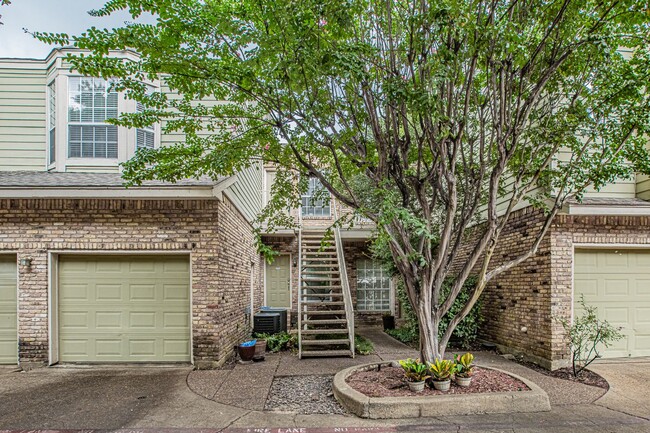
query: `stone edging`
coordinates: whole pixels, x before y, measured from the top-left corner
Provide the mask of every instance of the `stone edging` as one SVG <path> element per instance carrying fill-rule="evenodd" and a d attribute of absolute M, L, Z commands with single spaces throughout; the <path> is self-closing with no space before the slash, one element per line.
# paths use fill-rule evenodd
<path fill-rule="evenodd" d="M 369 397 L 352 388 L 346 383 L 346 379 L 354 373 L 375 368 L 380 365 L 389 366 L 392 362 L 380 362 L 351 367 L 343 370 L 336 374 L 333 381 L 333 392 L 335 397 L 346 409 L 360 417 L 375 419 L 408 418 L 453 415 L 463 415 L 495 413 L 543 412 L 551 410 L 549 399 L 545 391 L 531 381 L 514 374 L 492 367 L 480 366 L 481 368 L 495 370 L 509 375 L 523 382 L 529 387 L 530 391 L 507 392 L 406 397 Z"/>

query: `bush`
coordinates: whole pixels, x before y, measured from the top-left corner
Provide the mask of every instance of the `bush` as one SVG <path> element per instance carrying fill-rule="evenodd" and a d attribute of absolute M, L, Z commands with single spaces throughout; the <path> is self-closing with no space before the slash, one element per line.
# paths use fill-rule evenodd
<path fill-rule="evenodd" d="M 405 320 L 405 324 L 398 328 L 386 331 L 389 335 L 406 344 L 412 345 L 419 342 L 419 328 L 417 319 L 412 309 L 402 284 L 401 281 L 397 286 L 397 293 Z M 466 348 L 476 341 L 478 330 L 483 321 L 482 311 L 482 301 L 479 297 L 479 299 L 470 312 L 459 324 L 455 329 L 452 334 L 451 340 L 459 343 L 461 347 Z M 466 281 L 447 315 L 442 319 L 439 330 L 439 336 L 443 335 L 452 317 L 461 310 L 470 298 L 472 289 L 474 288 L 477 282 L 475 277 L 470 277 Z M 442 292 L 442 299 L 446 299 L 449 294 L 454 280 L 450 278 L 443 283 Z"/>
<path fill-rule="evenodd" d="M 374 352 L 374 346 L 372 342 L 361 336 L 355 334 L 355 350 L 357 354 L 364 355 L 368 355 Z"/>
<path fill-rule="evenodd" d="M 603 344 L 606 348 L 612 343 L 624 337 L 620 332 L 620 328 L 616 328 L 604 320 L 602 321 L 597 318 L 596 311 L 596 307 L 586 305 L 583 294 L 580 300 L 580 305 L 583 310 L 583 314 L 574 318 L 573 323 L 565 319 L 558 319 L 562 325 L 569 340 L 569 346 L 572 353 L 572 368 L 574 376 L 577 377 L 589 365 L 596 359 L 601 356 L 598 350 L 598 345 Z"/>
<path fill-rule="evenodd" d="M 267 348 L 270 351 L 275 353 L 281 351 L 294 349 L 297 345 L 297 337 L 284 331 L 279 333 L 273 334 L 262 333 L 256 334 L 256 338 L 266 340 Z"/>

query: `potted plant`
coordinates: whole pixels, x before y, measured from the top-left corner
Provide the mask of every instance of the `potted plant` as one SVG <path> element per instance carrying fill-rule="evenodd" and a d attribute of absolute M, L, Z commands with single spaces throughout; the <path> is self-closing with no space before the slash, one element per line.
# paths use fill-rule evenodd
<path fill-rule="evenodd" d="M 471 383 L 474 370 L 474 366 L 473 363 L 474 357 L 471 353 L 467 353 L 463 355 L 455 355 L 454 359 L 456 364 L 456 371 L 454 376 L 456 384 L 462 387 L 469 387 Z"/>
<path fill-rule="evenodd" d="M 386 330 L 395 329 L 395 316 L 390 313 L 391 312 L 387 312 L 382 315 L 383 329 Z"/>
<path fill-rule="evenodd" d="M 410 358 L 406 360 L 400 360 L 399 363 L 403 369 L 409 388 L 413 392 L 423 392 L 425 381 L 429 378 L 428 369 L 425 363 L 421 363 L 419 359 L 414 360 Z"/>
<path fill-rule="evenodd" d="M 429 363 L 429 368 L 433 381 L 433 385 L 436 390 L 444 391 L 444 392 L 448 391 L 450 387 L 451 377 L 454 373 L 456 364 L 451 360 L 438 359 L 433 363 Z"/>
<path fill-rule="evenodd" d="M 238 345 L 238 353 L 241 361 L 246 362 L 251 362 L 255 354 L 255 348 L 256 340 L 250 340 L 245 342 Z"/>

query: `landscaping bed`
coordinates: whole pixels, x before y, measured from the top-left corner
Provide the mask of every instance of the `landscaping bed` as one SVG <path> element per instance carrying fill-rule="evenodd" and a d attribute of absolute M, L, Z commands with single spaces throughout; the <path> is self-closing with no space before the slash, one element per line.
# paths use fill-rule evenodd
<path fill-rule="evenodd" d="M 397 382 L 405 383 L 404 370 L 393 367 L 390 361 L 377 362 L 344 369 L 335 375 L 333 383 L 333 394 L 344 408 L 358 416 L 365 418 L 378 419 L 445 416 L 499 413 L 518 413 L 550 411 L 551 407 L 548 395 L 537 385 L 528 379 L 495 368 L 483 366 L 476 368 L 476 375 L 479 370 L 489 371 L 484 377 L 498 378 L 511 385 L 515 382 L 514 390 L 501 390 L 495 391 L 493 386 L 476 384 L 475 392 L 468 392 L 450 391 L 441 393 L 431 390 L 415 393 L 410 392 L 407 388 L 400 392 Z M 388 390 L 392 385 L 398 394 L 383 396 L 377 385 L 385 380 Z M 367 393 L 380 392 L 379 396 L 365 394 L 353 386 L 358 382 L 368 384 L 373 383 L 373 374 L 375 375 L 374 382 L 370 389 L 362 389 Z M 492 372 L 503 374 L 495 377 Z M 483 392 L 476 392 L 479 388 Z"/>
<path fill-rule="evenodd" d="M 496 370 L 490 370 L 476 367 L 470 387 L 459 387 L 452 383 L 450 390 L 446 392 L 438 391 L 426 386 L 423 392 L 417 394 L 409 390 L 404 378 L 404 372 L 402 368 L 386 366 L 378 369 L 363 371 L 357 371 L 347 378 L 346 382 L 354 389 L 369 397 L 389 397 L 438 395 L 484 393 L 501 392 L 526 391 L 530 389 L 525 383 L 511 376 Z"/>
<path fill-rule="evenodd" d="M 583 370 L 578 377 L 573 376 L 573 371 L 571 367 L 567 367 L 551 371 L 530 362 L 516 360 L 518 363 L 524 366 L 534 370 L 542 374 L 552 377 L 584 384 L 597 387 L 604 389 L 609 389 L 609 384 L 605 379 L 596 373 L 590 370 Z"/>
<path fill-rule="evenodd" d="M 265 410 L 285 412 L 293 412 L 301 414 L 345 414 L 346 412 L 336 400 L 333 396 L 332 387 L 332 376 L 307 375 L 305 376 L 276 377 L 273 381 L 265 406 Z"/>

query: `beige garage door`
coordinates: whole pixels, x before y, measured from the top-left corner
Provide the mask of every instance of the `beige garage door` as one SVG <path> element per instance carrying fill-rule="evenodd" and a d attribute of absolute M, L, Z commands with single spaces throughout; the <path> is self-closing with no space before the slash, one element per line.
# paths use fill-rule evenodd
<path fill-rule="evenodd" d="M 163 256 L 159 255 L 137 256 L 65 256 L 59 258 L 59 282 L 58 293 L 59 315 L 59 359 L 63 362 L 190 362 L 190 281 L 189 260 L 187 256 Z"/>
<path fill-rule="evenodd" d="M 17 364 L 17 277 L 16 256 L 12 256 L 0 255 L 0 364 Z"/>
<path fill-rule="evenodd" d="M 603 357 L 631 357 L 650 356 L 650 250 L 580 250 L 575 253 L 574 286 L 574 309 L 579 314 L 577 303 L 583 293 L 586 303 L 597 307 L 598 316 L 616 326 L 623 327 L 624 338 L 602 351 Z"/>

